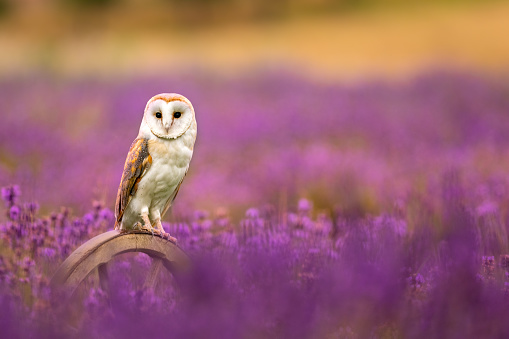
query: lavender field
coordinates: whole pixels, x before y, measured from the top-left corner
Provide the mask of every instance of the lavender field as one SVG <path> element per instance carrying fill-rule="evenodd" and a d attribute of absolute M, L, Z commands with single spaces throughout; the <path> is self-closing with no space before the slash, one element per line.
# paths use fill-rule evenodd
<path fill-rule="evenodd" d="M 509 82 L 504 78 L 488 78 L 471 74 L 435 72 L 400 82 L 367 81 L 354 84 L 322 84 L 287 74 L 267 73 L 240 78 L 183 75 L 169 79 L 67 80 L 42 76 L 0 81 L 0 182 L 3 204 L 0 210 L 0 329 L 10 337 L 55 337 L 302 338 L 509 338 L 509 246 L 508 242 L 509 170 Z M 113 204 L 127 151 L 136 135 L 147 99 L 159 92 L 178 92 L 189 98 L 195 107 L 199 133 L 190 170 L 164 226 L 193 258 L 195 267 L 177 287 L 169 274 L 162 276 L 155 290 L 144 290 L 141 282 L 150 262 L 145 254 L 119 256 L 113 268 L 114 295 L 107 297 L 93 275 L 81 287 L 72 303 L 51 305 L 49 282 L 56 269 L 73 250 L 93 236 L 114 228 Z"/>

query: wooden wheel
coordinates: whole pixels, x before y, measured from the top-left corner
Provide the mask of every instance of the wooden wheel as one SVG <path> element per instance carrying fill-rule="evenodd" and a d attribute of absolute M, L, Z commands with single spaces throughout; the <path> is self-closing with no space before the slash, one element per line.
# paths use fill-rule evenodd
<path fill-rule="evenodd" d="M 190 259 L 184 251 L 174 243 L 150 233 L 139 231 L 124 233 L 114 230 L 99 235 L 89 240 L 74 251 L 60 266 L 51 280 L 51 284 L 54 296 L 59 299 L 71 297 L 76 289 L 85 278 L 97 267 L 98 270 L 101 288 L 108 292 L 108 262 L 120 254 L 130 252 L 144 252 L 152 258 L 152 263 L 144 284 L 145 288 L 152 288 L 155 284 L 161 267 L 167 268 L 176 278 L 179 273 L 190 266 Z"/>

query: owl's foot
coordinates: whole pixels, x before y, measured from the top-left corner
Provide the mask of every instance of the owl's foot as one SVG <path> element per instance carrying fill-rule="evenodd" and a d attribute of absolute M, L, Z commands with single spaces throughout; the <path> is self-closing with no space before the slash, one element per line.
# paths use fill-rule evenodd
<path fill-rule="evenodd" d="M 177 239 L 169 234 L 169 233 L 164 232 L 161 234 L 162 238 L 166 239 L 175 244 L 177 244 Z"/>
<path fill-rule="evenodd" d="M 167 239 L 171 242 L 176 244 L 177 243 L 177 239 L 176 238 L 171 236 L 169 233 L 165 232 L 160 219 L 157 219 L 156 222 L 156 229 L 159 233 L 160 231 L 160 236 L 165 239 Z"/>
<path fill-rule="evenodd" d="M 147 214 L 142 214 L 143 224 L 144 225 L 140 225 L 140 230 L 148 232 L 152 234 L 153 235 L 158 232 L 157 231 L 157 230 L 152 227 L 150 220 Z"/>
<path fill-rule="evenodd" d="M 169 234 L 170 233 L 163 232 L 165 233 L 161 233 L 161 237 L 164 239 L 166 239 L 171 242 L 175 244 L 177 244 L 177 239 Z"/>

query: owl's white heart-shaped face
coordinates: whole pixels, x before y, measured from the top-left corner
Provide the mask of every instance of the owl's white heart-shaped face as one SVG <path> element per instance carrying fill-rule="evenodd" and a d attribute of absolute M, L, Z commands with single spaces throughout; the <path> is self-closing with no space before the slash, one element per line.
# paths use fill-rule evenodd
<path fill-rule="evenodd" d="M 180 95 L 171 93 L 163 93 L 155 96 L 148 101 L 145 109 L 144 118 L 151 132 L 158 137 L 166 139 L 174 139 L 184 134 L 190 127 L 194 119 L 194 110 L 190 102 L 184 97 Z"/>

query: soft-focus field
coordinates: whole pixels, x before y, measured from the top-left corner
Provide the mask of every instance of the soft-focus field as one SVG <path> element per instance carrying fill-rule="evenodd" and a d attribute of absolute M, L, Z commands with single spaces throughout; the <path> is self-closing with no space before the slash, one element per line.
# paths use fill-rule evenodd
<path fill-rule="evenodd" d="M 149 74 L 158 77 L 165 75 L 173 76 L 184 68 L 195 74 L 203 70 L 234 76 L 262 69 L 286 69 L 298 74 L 307 74 L 321 81 L 370 79 L 375 76 L 387 78 L 406 78 L 435 67 L 486 72 L 493 74 L 509 73 L 509 45 L 506 41 L 509 28 L 509 0 L 298 0 L 282 1 L 260 0 L 38 0 L 0 0 L 19 3 L 3 21 L 0 11 L 0 45 L 5 52 L 0 54 L 0 76 L 30 75 L 40 70 L 69 77 L 83 77 L 122 78 Z M 102 8 L 54 8 L 64 2 L 113 4 Z"/>
<path fill-rule="evenodd" d="M 506 79 L 438 72 L 400 83 L 365 82 L 354 85 L 323 85 L 286 74 L 268 73 L 242 79 L 183 75 L 170 80 L 143 78 L 122 81 L 64 80 L 42 76 L 0 82 L 0 183 L 3 201 L 0 256 L 1 330 L 13 337 L 128 337 L 309 338 L 472 338 L 509 336 L 508 258 L 500 255 L 508 254 L 509 154 L 509 86 Z M 92 275 L 71 305 L 50 306 L 48 282 L 58 266 L 78 245 L 113 226 L 112 208 L 126 153 L 138 129 L 146 99 L 161 91 L 177 91 L 187 96 L 196 108 L 199 132 L 192 165 L 165 226 L 195 259 L 196 268 L 178 290 L 166 275 L 154 291 L 144 291 L 141 282 L 149 260 L 143 255 L 119 257 L 111 277 L 117 287 L 110 306 Z"/>

